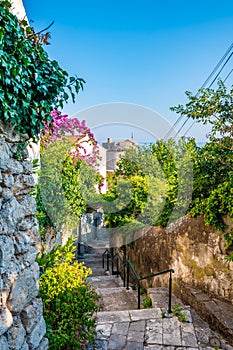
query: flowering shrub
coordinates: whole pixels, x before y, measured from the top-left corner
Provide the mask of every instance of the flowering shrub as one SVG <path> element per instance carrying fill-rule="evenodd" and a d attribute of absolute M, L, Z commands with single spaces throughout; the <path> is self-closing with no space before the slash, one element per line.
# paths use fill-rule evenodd
<path fill-rule="evenodd" d="M 96 192 L 94 187 L 99 181 L 96 168 L 100 159 L 97 142 L 94 137 L 94 135 L 86 125 L 85 121 L 80 122 L 77 118 L 70 118 L 66 115 L 62 115 L 59 111 L 55 110 L 51 112 L 52 121 L 44 123 L 44 129 L 40 132 L 41 148 L 41 168 L 39 180 L 39 189 L 38 196 L 36 197 L 38 204 L 43 203 L 44 207 L 40 206 L 47 214 L 52 222 L 55 229 L 60 230 L 67 228 L 73 228 L 77 226 L 79 222 L 81 214 L 85 211 L 89 197 L 96 196 Z M 44 222 L 44 216 L 42 216 Z"/>
<path fill-rule="evenodd" d="M 40 135 L 40 142 L 42 151 L 49 143 L 54 142 L 59 139 L 64 140 L 72 136 L 72 148 L 68 154 L 71 154 L 75 165 L 78 159 L 85 161 L 88 164 L 93 167 L 98 164 L 98 160 L 100 159 L 97 141 L 95 140 L 94 135 L 91 131 L 86 125 L 85 119 L 80 122 L 78 118 L 69 118 L 68 115 L 61 115 L 61 112 L 57 110 L 53 110 L 51 113 L 52 121 L 47 121 L 44 125 L 44 129 L 41 130 Z"/>

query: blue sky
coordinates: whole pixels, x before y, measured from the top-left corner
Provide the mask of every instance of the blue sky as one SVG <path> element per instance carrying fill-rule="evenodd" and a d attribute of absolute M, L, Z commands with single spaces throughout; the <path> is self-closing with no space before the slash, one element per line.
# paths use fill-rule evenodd
<path fill-rule="evenodd" d="M 69 103 L 64 110 L 71 116 L 80 111 L 83 118 L 87 119 L 88 125 L 95 128 L 103 122 L 99 116 L 99 124 L 93 124 L 93 117 L 88 115 L 88 111 L 92 106 L 120 102 L 127 104 L 136 104 L 157 112 L 165 118 L 172 125 L 178 116 L 169 110 L 169 107 L 186 102 L 185 91 L 189 90 L 195 93 L 210 73 L 232 42 L 233 12 L 233 2 L 225 0 L 221 1 L 181 1 L 177 0 L 113 1 L 84 1 L 74 0 L 66 1 L 42 0 L 38 1 L 23 0 L 29 20 L 34 20 L 33 25 L 37 31 L 44 28 L 55 19 L 55 23 L 51 29 L 51 45 L 45 48 L 50 57 L 57 60 L 61 66 L 72 75 L 76 74 L 86 80 L 84 91 L 78 96 L 76 104 Z M 188 135 L 196 137 L 200 141 L 205 138 L 206 130 L 203 126 L 195 124 Z M 149 114 L 141 117 L 144 122 L 146 131 L 158 127 L 158 120 Z M 125 138 L 122 125 L 122 134 L 109 127 L 102 130 L 98 137 L 103 138 L 109 136 L 121 138 Z M 223 79 L 233 66 L 231 61 L 222 74 Z M 109 123 L 123 123 L 115 117 L 109 115 Z M 233 84 L 233 73 L 226 83 Z"/>

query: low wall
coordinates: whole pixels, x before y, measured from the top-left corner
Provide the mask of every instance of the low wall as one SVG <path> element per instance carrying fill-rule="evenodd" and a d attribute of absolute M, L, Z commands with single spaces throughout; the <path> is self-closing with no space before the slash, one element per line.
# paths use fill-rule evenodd
<path fill-rule="evenodd" d="M 215 296 L 223 298 L 233 303 L 233 262 L 226 262 L 226 252 L 224 246 L 225 241 L 223 236 L 211 226 L 205 226 L 203 217 L 193 218 L 186 216 L 178 220 L 177 224 L 172 224 L 166 229 L 159 227 L 151 227 L 144 235 L 127 246 L 127 253 L 140 277 L 159 271 L 172 268 L 176 271 L 173 275 L 174 281 L 174 289 L 179 295 L 179 287 L 180 281 L 198 288 Z M 157 277 L 144 282 L 145 287 L 168 286 L 168 274 L 162 277 Z M 114 245 L 117 246 L 117 240 L 122 240 L 122 237 L 115 237 Z M 232 223 L 228 219 L 228 223 L 233 226 Z"/>

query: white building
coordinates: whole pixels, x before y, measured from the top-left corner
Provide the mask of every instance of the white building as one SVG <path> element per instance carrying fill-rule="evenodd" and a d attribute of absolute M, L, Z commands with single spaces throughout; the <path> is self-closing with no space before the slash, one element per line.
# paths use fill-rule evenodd
<path fill-rule="evenodd" d="M 109 172 L 113 172 L 117 169 L 116 163 L 120 160 L 120 156 L 124 154 L 126 149 L 128 149 L 132 147 L 135 148 L 137 147 L 137 143 L 132 140 L 128 139 L 120 141 L 114 141 L 113 142 L 111 138 L 107 138 L 107 142 L 103 142 L 102 145 L 106 150 L 106 171 Z"/>
<path fill-rule="evenodd" d="M 22 0 L 10 0 L 11 6 L 11 8 L 10 9 L 13 14 L 17 16 L 19 20 L 23 20 L 24 19 L 28 21 L 27 18 L 26 12 L 24 7 L 23 2 Z"/>

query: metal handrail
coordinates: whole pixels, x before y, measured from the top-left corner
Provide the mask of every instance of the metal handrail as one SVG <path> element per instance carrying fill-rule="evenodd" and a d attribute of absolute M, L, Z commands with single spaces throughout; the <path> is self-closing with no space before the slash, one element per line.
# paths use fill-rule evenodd
<path fill-rule="evenodd" d="M 123 285 L 125 288 L 126 284 L 126 274 L 125 269 L 126 263 L 119 253 L 118 251 L 114 256 L 113 256 L 108 248 L 107 248 L 102 255 L 103 270 L 105 267 L 105 257 L 107 254 L 107 271 L 109 271 L 109 260 L 111 257 L 112 263 L 112 274 L 114 274 L 115 273 L 114 268 L 114 262 L 116 259 L 117 267 L 116 274 L 118 278 L 120 274 L 119 271 L 119 259 L 120 261 L 120 262 L 123 267 Z"/>
<path fill-rule="evenodd" d="M 116 259 L 116 264 L 117 268 L 116 273 L 117 277 L 119 277 L 119 259 L 120 261 L 120 262 L 123 267 L 123 285 L 125 288 L 126 284 L 126 274 L 125 269 L 126 263 L 119 253 L 118 251 L 112 258 L 112 274 L 114 274 L 114 262 Z"/>
<path fill-rule="evenodd" d="M 141 287 L 140 285 L 140 281 L 154 277 L 168 273 L 170 273 L 169 282 L 169 292 L 168 309 L 168 313 L 172 313 L 171 305 L 172 293 L 172 273 L 174 273 L 174 271 L 173 269 L 169 269 L 145 276 L 140 278 L 138 275 L 131 262 L 128 258 L 127 261 L 127 289 L 129 289 L 129 268 L 132 271 L 137 281 L 138 300 L 138 309 L 140 309 L 141 300 L 141 295 L 140 291 Z"/>
<path fill-rule="evenodd" d="M 110 252 L 108 248 L 107 248 L 102 255 L 102 265 L 104 270 L 105 266 L 105 256 L 107 253 L 107 271 L 109 271 L 109 258 L 112 258 L 111 252 Z"/>
<path fill-rule="evenodd" d="M 112 274 L 114 274 L 114 262 L 116 259 L 117 265 L 117 270 L 116 272 L 118 278 L 119 274 L 119 259 L 123 267 L 123 278 L 124 288 L 125 286 L 125 279 L 127 279 L 127 282 L 126 289 L 129 289 L 129 280 L 130 270 L 131 270 L 135 277 L 137 282 L 138 302 L 138 309 L 140 309 L 141 298 L 141 294 L 140 293 L 141 287 L 140 282 L 143 280 L 169 273 L 170 274 L 169 279 L 169 292 L 168 309 L 168 313 L 172 313 L 171 305 L 172 297 L 172 275 L 175 271 L 173 269 L 169 269 L 145 276 L 140 278 L 132 264 L 130 260 L 131 259 L 126 259 L 124 262 L 124 260 L 118 252 L 113 256 L 109 250 L 108 247 L 102 255 L 103 265 L 103 269 L 105 266 L 105 256 L 107 253 L 107 271 L 109 271 L 109 260 L 111 257 L 112 265 Z M 125 275 L 125 266 L 127 271 Z"/>

